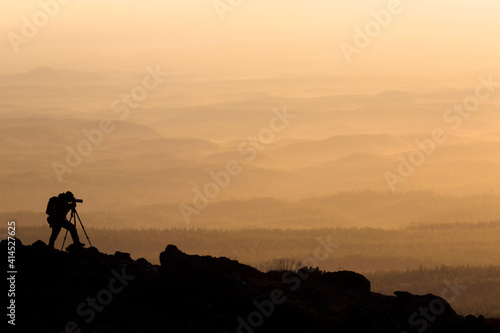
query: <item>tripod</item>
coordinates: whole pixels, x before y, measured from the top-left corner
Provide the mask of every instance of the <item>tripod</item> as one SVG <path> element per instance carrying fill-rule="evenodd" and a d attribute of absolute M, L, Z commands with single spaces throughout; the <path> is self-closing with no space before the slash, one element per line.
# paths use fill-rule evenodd
<path fill-rule="evenodd" d="M 69 222 L 73 222 L 76 229 L 76 222 L 77 218 L 88 241 L 90 246 L 92 247 L 92 245 L 88 236 L 86 232 L 82 222 L 77 211 L 76 212 L 76 208 L 73 207 L 71 211 L 71 216 Z M 68 230 L 66 230 L 65 236 L 62 244 L 61 251 L 63 250 L 66 239 L 68 232 Z"/>

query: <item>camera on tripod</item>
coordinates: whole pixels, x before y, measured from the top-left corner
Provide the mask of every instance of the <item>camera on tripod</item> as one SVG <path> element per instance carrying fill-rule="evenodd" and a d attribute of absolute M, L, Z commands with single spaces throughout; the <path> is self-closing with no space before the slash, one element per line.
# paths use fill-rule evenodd
<path fill-rule="evenodd" d="M 83 199 L 76 199 L 70 191 L 69 194 L 70 192 L 69 200 L 70 198 L 69 204 L 71 209 L 71 213 L 70 224 L 72 221 L 76 229 L 77 222 L 77 218 L 84 232 L 88 242 L 91 247 L 92 245 L 84 227 L 82 222 L 76 209 L 76 203 L 83 203 Z M 65 241 L 68 233 L 67 229 L 66 232 L 61 249 L 61 251 L 64 247 Z"/>
<path fill-rule="evenodd" d="M 69 205 L 76 206 L 76 203 L 83 203 L 83 199 L 77 199 L 75 198 L 68 202 Z"/>
<path fill-rule="evenodd" d="M 71 198 L 71 201 L 68 202 L 68 205 L 73 211 L 76 207 L 77 203 L 83 203 L 83 199 L 81 199 Z"/>

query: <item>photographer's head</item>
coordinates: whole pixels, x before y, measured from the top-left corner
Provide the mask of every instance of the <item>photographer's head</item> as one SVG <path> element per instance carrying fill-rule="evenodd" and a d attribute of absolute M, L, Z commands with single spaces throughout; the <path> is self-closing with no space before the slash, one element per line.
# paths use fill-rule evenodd
<path fill-rule="evenodd" d="M 65 194 L 65 196 L 68 202 L 74 202 L 75 200 L 75 198 L 72 192 L 68 191 Z"/>
<path fill-rule="evenodd" d="M 69 203 L 74 204 L 79 203 L 83 203 L 83 201 L 84 200 L 75 198 L 75 197 L 71 191 L 67 191 L 67 192 L 60 195 L 63 195 L 65 200 Z"/>

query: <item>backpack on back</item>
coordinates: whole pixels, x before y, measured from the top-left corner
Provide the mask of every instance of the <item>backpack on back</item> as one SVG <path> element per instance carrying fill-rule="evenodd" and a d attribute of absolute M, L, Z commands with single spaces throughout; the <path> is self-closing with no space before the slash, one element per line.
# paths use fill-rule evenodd
<path fill-rule="evenodd" d="M 47 205 L 46 212 L 47 215 L 52 215 L 54 211 L 55 204 L 58 198 L 57 196 L 54 196 L 50 198 Z"/>

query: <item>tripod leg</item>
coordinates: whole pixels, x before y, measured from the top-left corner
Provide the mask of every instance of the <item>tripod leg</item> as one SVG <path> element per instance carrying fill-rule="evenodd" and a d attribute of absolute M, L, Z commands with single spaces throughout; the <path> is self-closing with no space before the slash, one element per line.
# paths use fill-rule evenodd
<path fill-rule="evenodd" d="M 74 212 L 72 211 L 70 219 L 70 223 L 73 219 L 75 227 L 76 227 L 76 220 Z M 63 251 L 64 245 L 67 237 L 68 231 L 68 229 L 66 229 L 66 231 L 64 239 L 62 244 L 61 251 Z"/>
<path fill-rule="evenodd" d="M 64 247 L 64 246 L 67 236 L 68 232 L 67 228 L 66 231 L 62 245 L 61 250 L 62 252 Z M 73 219 L 74 215 L 72 212 L 70 219 L 70 223 L 72 219 Z"/>
<path fill-rule="evenodd" d="M 68 230 L 66 230 L 66 231 L 62 245 L 61 250 L 62 252 L 64 247 L 64 246 L 68 232 Z"/>
<path fill-rule="evenodd" d="M 89 243 L 90 247 L 92 247 L 92 245 L 88 236 L 85 229 L 83 224 L 76 209 L 75 208 L 74 212 L 79 221 L 83 231 L 84 231 L 84 233 Z M 76 217 L 75 219 L 75 226 L 76 224 Z"/>

